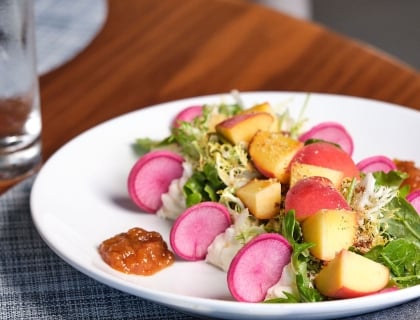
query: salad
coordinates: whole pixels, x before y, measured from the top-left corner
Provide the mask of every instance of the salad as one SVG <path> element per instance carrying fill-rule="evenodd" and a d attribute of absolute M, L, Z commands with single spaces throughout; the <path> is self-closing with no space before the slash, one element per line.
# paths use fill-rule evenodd
<path fill-rule="evenodd" d="M 141 210 L 174 221 L 170 236 L 171 248 L 179 258 L 192 261 L 203 260 L 225 271 L 229 290 L 237 301 L 274 303 L 289 302 L 313 302 L 331 299 L 351 298 L 420 284 L 419 262 L 420 232 L 419 202 L 420 192 L 404 184 L 408 174 L 398 170 L 394 161 L 383 155 L 375 155 L 356 163 L 352 160 L 353 144 L 351 136 L 341 124 L 332 122 L 321 123 L 305 131 L 304 103 L 300 117 L 293 119 L 284 105 L 274 106 L 265 101 L 245 109 L 238 94 L 235 102 L 187 107 L 174 118 L 170 136 L 158 142 L 144 137 L 137 139 L 134 147 L 141 156 L 130 172 L 128 186 L 130 195 Z"/>

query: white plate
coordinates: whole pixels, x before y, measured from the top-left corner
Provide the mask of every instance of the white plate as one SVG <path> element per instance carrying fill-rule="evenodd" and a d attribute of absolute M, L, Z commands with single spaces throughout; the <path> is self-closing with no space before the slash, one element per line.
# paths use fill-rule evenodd
<path fill-rule="evenodd" d="M 232 300 L 227 287 L 224 273 L 203 262 L 178 262 L 155 275 L 149 277 L 126 275 L 113 270 L 103 262 L 97 251 L 98 245 L 107 238 L 136 226 L 160 232 L 168 243 L 169 223 L 153 215 L 139 212 L 130 201 L 126 189 L 127 174 L 137 158 L 130 147 L 136 137 L 163 138 L 169 134 L 169 125 L 175 113 L 187 106 L 205 103 L 217 103 L 230 100 L 231 96 L 227 94 L 193 98 L 162 104 L 127 114 L 104 123 L 86 132 L 65 145 L 46 163 L 35 181 L 31 196 L 31 205 L 33 220 L 43 239 L 66 262 L 87 275 L 105 284 L 131 294 L 192 314 L 232 319 L 322 319 L 341 317 L 370 312 L 406 302 L 420 296 L 420 286 L 383 294 L 359 298 L 315 303 L 291 304 L 262 304 L 240 303 Z M 392 158 L 410 159 L 420 163 L 420 149 L 413 145 L 413 141 L 419 134 L 420 112 L 377 101 L 333 95 L 312 94 L 305 114 L 310 120 L 308 126 L 324 120 L 335 120 L 345 125 L 353 136 L 355 144 L 354 157 L 356 161 L 375 154 L 385 154 Z M 257 92 L 240 94 L 247 106 L 260 102 L 268 101 L 274 104 L 288 102 L 293 115 L 297 116 L 307 95 L 302 93 Z"/>

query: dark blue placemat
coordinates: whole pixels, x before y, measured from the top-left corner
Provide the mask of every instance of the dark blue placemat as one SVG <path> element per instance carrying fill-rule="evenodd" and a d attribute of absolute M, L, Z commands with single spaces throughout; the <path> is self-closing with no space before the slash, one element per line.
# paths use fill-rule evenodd
<path fill-rule="evenodd" d="M 21 183 L 0 197 L 0 319 L 176 319 L 190 320 L 195 318 L 175 311 L 166 307 L 119 291 L 104 285 L 86 276 L 64 262 L 53 252 L 49 248 L 40 237 L 32 222 L 29 204 L 29 199 L 33 178 Z M 420 319 L 420 299 L 403 305 L 373 313 L 347 319 L 383 320 L 392 319 Z"/>
<path fill-rule="evenodd" d="M 64 262 L 54 253 L 47 246 L 40 237 L 31 220 L 29 204 L 29 195 L 33 180 L 31 179 L 22 183 L 0 197 L 0 319 L 184 319 L 195 319 L 162 306 L 124 293 L 106 286 L 82 274 Z"/>

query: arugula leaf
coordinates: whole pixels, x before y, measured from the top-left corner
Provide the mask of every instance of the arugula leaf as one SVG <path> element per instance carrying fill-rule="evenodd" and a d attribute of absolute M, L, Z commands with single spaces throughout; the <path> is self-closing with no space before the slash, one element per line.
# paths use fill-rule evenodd
<path fill-rule="evenodd" d="M 388 267 L 391 272 L 391 279 L 400 287 L 404 288 L 420 284 L 420 270 L 419 266 L 420 262 L 420 256 L 418 253 L 418 247 L 413 243 L 405 239 L 397 239 L 390 242 L 384 246 L 377 246 L 364 255 L 366 257 L 380 263 Z"/>
<path fill-rule="evenodd" d="M 289 242 L 292 246 L 293 250 L 291 260 L 292 266 L 296 274 L 296 283 L 299 294 L 299 297 L 294 297 L 295 300 L 301 302 L 315 302 L 324 300 L 324 298 L 312 284 L 309 274 L 310 272 L 320 268 L 320 262 L 315 261 L 309 252 L 309 248 L 313 246 L 313 243 L 302 242 L 302 231 L 299 223 L 295 218 L 295 214 L 293 209 L 285 214 L 282 226 L 282 234 Z M 289 303 L 292 300 L 289 293 L 288 297 L 287 299 Z"/>
<path fill-rule="evenodd" d="M 390 269 L 392 280 L 400 287 L 407 287 L 420 284 L 420 269 L 418 266 L 420 262 L 420 257 L 419 253 L 420 245 L 420 216 L 412 206 L 405 198 L 404 193 L 400 194 L 395 197 L 382 209 L 383 215 L 381 220 L 383 232 L 389 240 L 387 244 L 375 247 L 365 254 L 365 256 L 386 266 Z M 395 172 L 388 174 L 379 173 L 374 175 L 378 184 L 392 184 L 398 186 L 401 182 L 405 175 Z"/>
<path fill-rule="evenodd" d="M 153 140 L 149 138 L 140 138 L 136 139 L 132 146 L 135 153 L 139 156 L 141 156 L 145 154 L 154 149 L 161 147 L 169 146 L 173 144 L 174 140 L 172 136 L 171 136 L 159 141 Z"/>
<path fill-rule="evenodd" d="M 351 207 L 359 213 L 360 222 L 358 230 L 358 240 L 363 240 L 355 244 L 356 248 L 364 252 L 378 245 L 384 245 L 391 240 L 402 238 L 410 240 L 420 248 L 420 217 L 414 209 L 405 199 L 406 189 L 399 188 L 407 176 L 405 173 L 397 171 L 391 171 L 387 173 L 377 172 L 364 174 L 359 182 L 353 181 L 345 187 L 345 196 L 349 201 Z"/>
<path fill-rule="evenodd" d="M 378 185 L 389 186 L 394 186 L 399 187 L 402 183 L 408 176 L 406 173 L 398 171 L 390 171 L 386 173 L 382 171 L 377 171 L 379 172 L 374 172 L 373 175 L 374 176 L 376 181 L 374 182 Z"/>
<path fill-rule="evenodd" d="M 401 238 L 411 242 L 419 249 L 420 247 L 420 216 L 408 201 L 400 196 L 393 198 L 383 211 L 385 212 L 383 221 L 385 224 L 385 233 L 392 239 Z"/>

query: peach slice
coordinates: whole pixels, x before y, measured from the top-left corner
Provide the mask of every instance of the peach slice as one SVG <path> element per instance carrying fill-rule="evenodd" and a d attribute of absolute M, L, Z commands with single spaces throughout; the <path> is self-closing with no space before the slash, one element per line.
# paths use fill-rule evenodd
<path fill-rule="evenodd" d="M 333 259 L 337 253 L 344 249 L 348 249 L 354 242 L 356 234 L 357 222 L 357 216 L 354 211 L 342 210 L 326 210 L 324 209 L 309 217 L 303 222 L 302 227 L 303 238 L 307 242 L 312 242 L 316 245 L 309 249 L 313 256 L 321 260 L 328 261 Z"/>
<path fill-rule="evenodd" d="M 267 178 L 274 178 L 278 179 L 280 183 L 289 183 L 290 173 L 288 167 L 291 160 L 303 145 L 303 143 L 288 137 L 279 132 L 262 131 L 258 131 L 250 142 L 248 150 L 252 161 L 257 170 Z"/>
<path fill-rule="evenodd" d="M 390 278 L 390 273 L 388 268 L 381 264 L 350 251 L 342 250 L 339 254 L 322 269 L 315 278 L 314 282 L 316 287 L 320 293 L 328 297 L 335 298 L 354 298 L 376 293 L 380 291 L 386 287 Z"/>
<path fill-rule="evenodd" d="M 335 170 L 323 167 L 307 164 L 295 162 L 291 165 L 291 169 L 290 186 L 293 186 L 298 181 L 304 178 L 312 176 L 319 176 L 328 178 L 333 184 L 336 189 L 340 188 L 344 175 L 342 171 Z"/>
<path fill-rule="evenodd" d="M 255 113 L 245 113 L 236 115 L 229 118 L 219 123 L 215 126 L 216 132 L 223 136 L 226 139 L 233 144 L 237 144 L 241 142 L 249 143 L 257 131 L 262 130 L 266 130 L 270 128 L 274 120 L 273 116 L 268 113 L 264 112 L 257 112 Z"/>
<path fill-rule="evenodd" d="M 279 213 L 281 198 L 281 185 L 278 181 L 270 179 L 262 180 L 255 179 L 250 181 L 245 185 L 237 190 L 236 194 L 238 197 L 255 217 L 259 219 L 270 219 Z"/>
<path fill-rule="evenodd" d="M 294 210 L 296 218 L 300 222 L 304 220 L 322 209 L 339 209 L 352 210 L 343 196 L 334 186 L 330 180 L 324 177 L 312 176 L 300 180 L 292 187 L 288 191 L 285 198 L 285 211 Z"/>
<path fill-rule="evenodd" d="M 216 113 L 211 115 L 209 120 L 208 127 L 208 131 L 211 132 L 216 132 L 216 125 L 226 120 L 227 118 L 227 116 L 223 114 L 219 113 Z"/>
<path fill-rule="evenodd" d="M 291 162 L 290 167 L 295 163 L 303 163 L 328 168 L 333 170 L 342 171 L 345 178 L 360 178 L 360 173 L 356 165 L 350 155 L 338 147 L 330 143 L 321 141 L 306 145 L 297 153 Z"/>
<path fill-rule="evenodd" d="M 270 131 L 278 131 L 278 120 L 277 116 L 275 112 L 271 106 L 268 102 L 264 102 L 264 103 L 257 104 L 252 107 L 248 109 L 246 109 L 241 113 L 249 113 L 260 112 L 264 112 L 268 113 L 272 115 L 274 120 L 272 126 L 271 125 Z"/>

